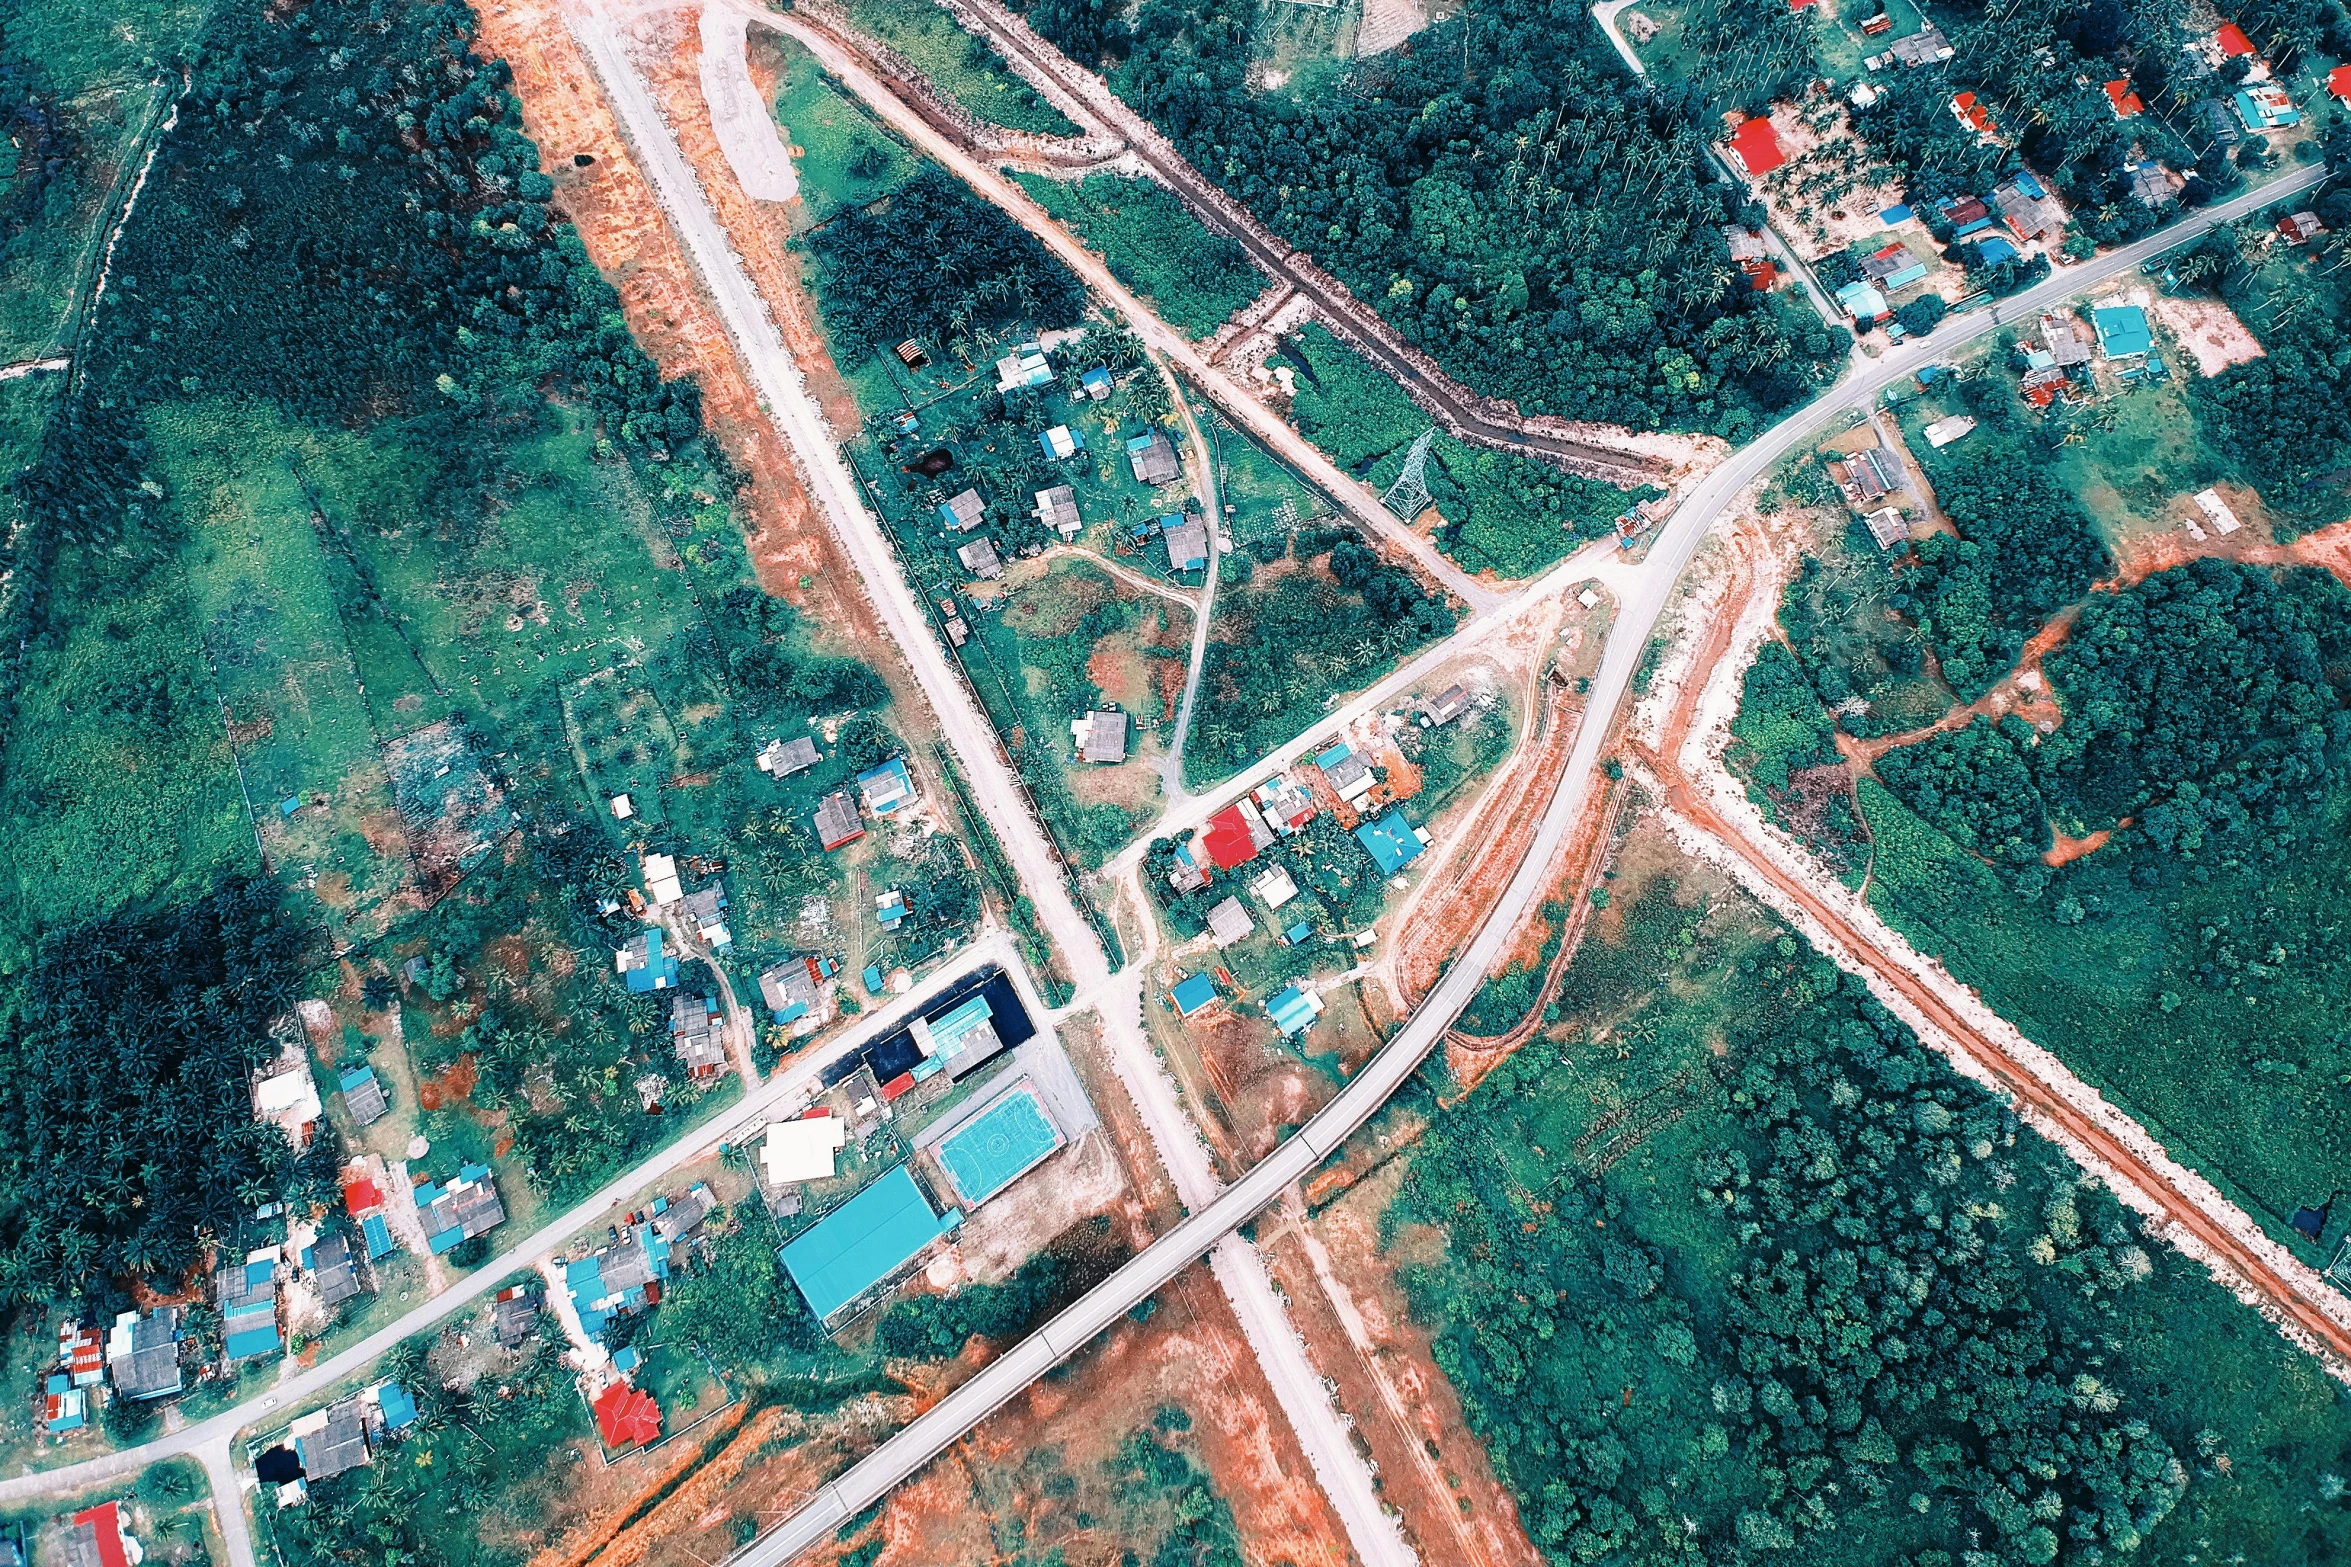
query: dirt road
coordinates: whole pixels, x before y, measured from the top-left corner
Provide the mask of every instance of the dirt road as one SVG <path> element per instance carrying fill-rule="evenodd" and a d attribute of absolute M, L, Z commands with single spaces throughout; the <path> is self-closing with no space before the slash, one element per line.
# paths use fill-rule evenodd
<path fill-rule="evenodd" d="M 2000 1038 L 1967 1014 L 1979 1002 L 1944 993 L 1959 988 L 1914 953 L 1893 951 L 1899 939 L 1847 914 L 1836 891 L 1792 869 L 1756 839 L 1754 824 L 1734 821 L 1716 803 L 1736 785 L 1708 790 L 1686 771 L 1707 737 L 1693 744 L 1689 734 L 1702 705 L 1722 706 L 1724 681 L 1737 674 L 1720 668 L 1752 589 L 1741 560 L 1741 578 L 1710 627 L 1704 652 L 1682 687 L 1658 748 L 1632 747 L 1661 787 L 1672 813 L 1727 851 L 1741 880 L 1775 907 L 1793 916 L 1839 965 L 1863 975 L 1911 1012 L 1925 1042 L 1952 1055 L 1963 1071 L 2010 1097 L 2028 1122 L 2129 1188 L 2172 1229 L 2172 1241 L 2207 1264 L 2340 1379 L 2351 1380 L 2351 1308 L 2314 1273 L 2260 1234 L 2257 1226 L 2199 1177 L 2168 1159 L 2154 1139 L 2038 1047 Z M 1719 754 L 1702 765 L 1719 768 Z"/>
<path fill-rule="evenodd" d="M 1634 443 L 1603 444 L 1604 430 L 1553 418 L 1523 416 L 1514 404 L 1474 393 L 1404 341 L 1387 323 L 1304 253 L 1278 239 L 1235 200 L 1200 174 L 1164 136 L 1112 92 L 1102 78 L 1081 68 L 994 0 L 941 0 L 969 30 L 984 34 L 1008 60 L 1062 86 L 1126 141 L 1130 153 L 1182 199 L 1208 229 L 1239 242 L 1263 271 L 1307 294 L 1331 329 L 1408 393 L 1423 410 L 1458 439 L 1495 449 L 1548 460 L 1573 471 L 1620 484 L 1660 478 L 1664 466 Z"/>

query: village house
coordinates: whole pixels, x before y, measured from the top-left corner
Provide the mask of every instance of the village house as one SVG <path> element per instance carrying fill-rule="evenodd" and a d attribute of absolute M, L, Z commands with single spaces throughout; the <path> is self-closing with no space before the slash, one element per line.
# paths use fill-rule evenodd
<path fill-rule="evenodd" d="M 1001 393 L 1050 385 L 1055 378 L 1048 359 L 1039 343 L 1031 342 L 1019 346 L 996 362 L 997 392 Z"/>
<path fill-rule="evenodd" d="M 1217 1001 L 1217 993 L 1213 981 L 1205 974 L 1194 974 L 1180 978 L 1170 991 L 1170 1001 L 1179 1018 L 1188 1019 Z"/>
<path fill-rule="evenodd" d="M 838 790 L 822 798 L 814 814 L 814 828 L 821 848 L 826 851 L 835 850 L 864 836 L 861 817 L 854 798 L 845 790 Z"/>
<path fill-rule="evenodd" d="M 976 489 L 967 488 L 938 505 L 937 511 L 946 530 L 952 532 L 967 532 L 981 525 L 984 520 L 984 504 Z"/>
<path fill-rule="evenodd" d="M 1882 551 L 1908 542 L 1907 524 L 1898 508 L 1886 507 L 1867 514 L 1864 520 L 1873 540 Z"/>
<path fill-rule="evenodd" d="M 1312 821 L 1317 812 L 1311 790 L 1293 776 L 1285 772 L 1255 787 L 1251 796 L 1265 822 L 1278 834 L 1285 837 L 1295 834 Z"/>
<path fill-rule="evenodd" d="M 1209 910 L 1207 920 L 1208 932 L 1217 947 L 1227 947 L 1245 938 L 1255 930 L 1254 920 L 1237 898 L 1228 896 Z"/>
<path fill-rule="evenodd" d="M 493 1300 L 493 1331 L 500 1346 L 511 1351 L 518 1349 L 535 1333 L 539 1312 L 539 1297 L 528 1286 L 516 1285 L 500 1291 Z"/>
<path fill-rule="evenodd" d="M 1177 452 L 1164 431 L 1154 428 L 1144 434 L 1128 439 L 1125 448 L 1134 478 L 1138 483 L 1155 486 L 1178 479 L 1181 469 Z"/>
<path fill-rule="evenodd" d="M 673 999 L 670 1027 L 674 1052 L 692 1081 L 707 1082 L 719 1076 L 728 1064 L 723 1032 L 723 1015 L 715 995 L 692 996 L 680 995 Z"/>
<path fill-rule="evenodd" d="M 277 1321 L 280 1250 L 276 1245 L 253 1250 L 242 1263 L 224 1265 L 216 1272 L 216 1307 L 223 1322 L 225 1356 L 231 1362 L 276 1354 L 281 1344 Z"/>
<path fill-rule="evenodd" d="M 1284 1038 L 1293 1038 L 1307 1030 L 1324 1009 L 1324 1003 L 1316 992 L 1294 982 L 1267 999 L 1266 1006 L 1268 1015 Z"/>
<path fill-rule="evenodd" d="M 1750 180 L 1759 180 L 1787 162 L 1770 121 L 1762 117 L 1749 117 L 1736 127 L 1728 145 L 1731 157 Z"/>
<path fill-rule="evenodd" d="M 964 568 L 980 580 L 992 580 L 1003 575 L 1000 557 L 992 541 L 984 536 L 958 547 L 957 558 Z"/>
<path fill-rule="evenodd" d="M 331 1311 L 365 1292 L 347 1234 L 338 1231 L 320 1236 L 301 1252 L 301 1267 L 310 1274 L 322 1306 Z"/>
<path fill-rule="evenodd" d="M 807 736 L 796 736 L 788 739 L 779 738 L 771 741 L 758 753 L 755 764 L 759 770 L 779 780 L 790 777 L 816 765 L 821 759 L 821 751 L 813 739 Z"/>
<path fill-rule="evenodd" d="M 1420 716 L 1423 727 L 1438 727 L 1449 723 L 1466 711 L 1470 704 L 1470 695 L 1460 684 L 1455 684 L 1422 706 Z"/>
<path fill-rule="evenodd" d="M 912 806 L 918 798 L 914 784 L 903 757 L 894 757 L 857 775 L 855 781 L 861 793 L 864 807 L 878 816 L 886 817 Z"/>
<path fill-rule="evenodd" d="M 838 1153 L 847 1143 L 848 1120 L 817 1109 L 797 1119 L 770 1123 L 759 1157 L 768 1184 L 785 1187 L 835 1177 Z"/>
<path fill-rule="evenodd" d="M 1047 459 L 1060 460 L 1069 458 L 1085 448 L 1083 434 L 1066 425 L 1058 425 L 1038 435 L 1039 446 Z"/>
<path fill-rule="evenodd" d="M 118 1315 L 107 1337 L 107 1368 L 118 1397 L 135 1402 L 178 1394 L 183 1387 L 179 1356 L 183 1308 L 165 1305 L 148 1312 L 126 1311 Z"/>
<path fill-rule="evenodd" d="M 345 1099 L 346 1107 L 356 1123 L 363 1128 L 373 1124 L 388 1113 L 389 1105 L 384 1088 L 371 1067 L 364 1064 L 343 1069 L 338 1076 L 338 1086 Z"/>
<path fill-rule="evenodd" d="M 1186 516 L 1181 522 L 1171 521 L 1163 528 L 1170 570 L 1184 572 L 1205 569 L 1208 563 L 1208 540 L 1205 520 Z"/>
<path fill-rule="evenodd" d="M 289 1017 L 272 1032 L 282 1045 L 278 1058 L 257 1071 L 251 1088 L 255 1118 L 279 1126 L 296 1152 L 308 1146 L 324 1113 L 310 1065 L 299 1022 Z"/>
<path fill-rule="evenodd" d="M 839 969 L 835 959 L 818 954 L 791 957 L 761 973 L 758 981 L 763 1002 L 769 1008 L 772 1022 L 793 1028 L 796 1037 L 814 1030 L 833 1015 L 833 983 Z"/>
<path fill-rule="evenodd" d="M 1993 200 L 2011 231 L 2024 243 L 2041 242 L 2054 245 L 2061 239 L 2065 221 L 2064 208 L 2030 172 L 2021 170 L 1994 189 Z"/>
<path fill-rule="evenodd" d="M 1326 782 L 1342 801 L 1353 804 L 1371 789 L 1375 782 L 1369 758 L 1341 740 L 1314 757 L 1314 762 Z"/>
<path fill-rule="evenodd" d="M 73 1515 L 62 1545 L 63 1567 L 136 1567 L 145 1557 L 142 1545 L 132 1534 L 116 1503 L 111 1501 Z"/>
<path fill-rule="evenodd" d="M 1046 527 L 1067 540 L 1076 538 L 1084 526 L 1076 501 L 1074 488 L 1068 484 L 1035 491 L 1036 507 L 1032 514 Z"/>
<path fill-rule="evenodd" d="M 631 994 L 648 993 L 672 987 L 679 981 L 679 959 L 664 950 L 664 934 L 659 928 L 650 928 L 635 935 L 615 952 L 615 968 Z"/>
<path fill-rule="evenodd" d="M 1128 718 L 1122 711 L 1094 711 L 1072 721 L 1071 728 L 1079 761 L 1087 763 L 1114 764 L 1124 762 L 1127 750 Z"/>
<path fill-rule="evenodd" d="M 440 1256 L 504 1223 L 507 1217 L 487 1166 L 471 1163 L 462 1165 L 457 1178 L 445 1184 L 421 1179 L 413 1188 L 413 1197 L 427 1240 L 429 1252 Z"/>

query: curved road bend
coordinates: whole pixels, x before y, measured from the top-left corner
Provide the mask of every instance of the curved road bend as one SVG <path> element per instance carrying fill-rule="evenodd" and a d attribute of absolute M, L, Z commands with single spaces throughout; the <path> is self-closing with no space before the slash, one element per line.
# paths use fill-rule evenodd
<path fill-rule="evenodd" d="M 720 1142 L 733 1140 L 778 1114 L 798 1108 L 822 1071 L 856 1049 L 905 1023 L 919 1003 L 944 985 L 988 963 L 998 963 L 1025 986 L 1026 977 L 1010 939 L 1001 931 L 990 931 L 927 977 L 916 989 L 869 1014 L 819 1048 L 787 1064 L 729 1110 L 601 1186 L 597 1191 L 446 1289 L 351 1346 L 226 1411 L 144 1444 L 70 1465 L 0 1479 L 0 1506 L 12 1506 L 36 1496 L 77 1489 L 130 1473 L 153 1461 L 195 1454 L 209 1445 L 222 1449 L 240 1429 L 282 1411 L 352 1375 L 408 1337 L 440 1323 L 499 1286 L 518 1267 L 557 1248 L 674 1169 L 706 1156 Z M 225 1510 L 236 1506 L 236 1492 L 215 1498 Z M 1041 1003 L 1024 989 L 1024 1001 L 1042 1011 Z"/>
<path fill-rule="evenodd" d="M 1419 1069 L 1498 958 L 1519 915 L 1542 893 L 1546 869 L 1584 804 L 1601 747 L 1677 580 L 1701 540 L 1747 486 L 1828 426 L 1839 414 L 1935 359 L 1997 328 L 1989 311 L 1962 318 L 1873 362 L 1870 369 L 1774 427 L 1707 476 L 1661 528 L 1636 586 L 1627 592 L 1559 788 L 1517 873 L 1468 946 L 1403 1028 L 1306 1125 L 1212 1201 L 831 1482 L 776 1528 L 727 1560 L 727 1567 L 780 1567 L 886 1492 L 1168 1282 L 1323 1161 Z M 2028 316 L 2235 218 L 2316 185 L 2326 172 L 2315 166 L 2191 216 L 2131 246 L 2068 269 L 2005 303 L 2009 317 Z"/>
<path fill-rule="evenodd" d="M 947 8 L 968 24 L 977 23 L 1000 52 L 1044 75 L 1077 98 L 1127 144 L 1128 151 L 1180 197 L 1206 227 L 1239 243 L 1263 272 L 1303 292 L 1330 321 L 1342 327 L 1352 346 L 1407 392 L 1414 402 L 1460 439 L 1498 450 L 1550 459 L 1558 465 L 1633 482 L 1656 477 L 1659 464 L 1639 454 L 1578 441 L 1487 413 L 1485 400 L 1440 370 L 1425 370 L 1397 350 L 1394 331 L 1342 283 L 1251 219 L 1238 202 L 1198 172 L 1159 131 L 1110 90 L 1103 78 L 1084 69 L 990 0 L 948 0 Z"/>
<path fill-rule="evenodd" d="M 1250 432 L 1427 576 L 1478 612 L 1491 607 L 1507 595 L 1474 579 L 1424 538 L 1392 517 L 1372 491 L 1337 466 L 1224 372 L 1211 365 L 1203 351 L 1152 313 L 1106 266 L 1010 181 L 938 128 L 881 80 L 843 41 L 791 13 L 760 10 L 751 0 L 709 0 L 741 12 L 751 22 L 788 35 L 811 52 L 831 75 L 916 149 L 940 163 L 1042 241 L 1096 293 L 1109 301 L 1150 348 L 1172 362 L 1238 426 Z"/>

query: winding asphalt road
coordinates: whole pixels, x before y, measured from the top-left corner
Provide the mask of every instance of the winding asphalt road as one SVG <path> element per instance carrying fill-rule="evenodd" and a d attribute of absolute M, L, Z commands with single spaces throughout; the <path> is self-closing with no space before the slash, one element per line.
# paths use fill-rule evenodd
<path fill-rule="evenodd" d="M 1560 788 L 1519 871 L 1466 950 L 1407 1024 L 1313 1119 L 1237 1182 L 1193 1209 L 1170 1233 L 827 1485 L 784 1523 L 731 1558 L 728 1567 L 776 1567 L 880 1496 L 1222 1241 L 1335 1150 L 1417 1070 L 1490 969 L 1517 918 L 1541 892 L 1544 874 L 1589 791 L 1600 748 L 1683 566 L 1742 490 L 1852 407 L 1869 405 L 1883 388 L 1994 330 L 2005 320 L 2023 319 L 2235 219 L 2310 189 L 2326 176 L 2314 165 L 2193 215 L 2139 242 L 2064 271 L 1993 310 L 1947 321 L 1934 335 L 1901 346 L 1743 448 L 1697 486 L 1657 534 L 1636 586 L 1626 593 Z M 917 997 L 898 998 L 779 1073 L 690 1137 L 644 1161 L 465 1278 L 352 1346 L 233 1408 L 150 1442 L 73 1465 L 0 1479 L 0 1506 L 98 1484 L 167 1458 L 198 1455 L 212 1478 L 232 1561 L 250 1562 L 250 1545 L 227 1457 L 236 1432 L 285 1412 L 360 1370 L 399 1342 L 456 1314 L 531 1259 L 556 1248 L 667 1173 L 795 1104 L 824 1066 L 903 1020 Z M 1107 1034 L 1126 1033 L 1142 977 L 1134 967 L 1111 974 L 1089 932 L 1080 951 L 1066 949 L 1087 996 L 1102 997 Z M 1078 917 L 1057 864 L 1008 831 L 1005 845 L 1042 911 L 1058 904 L 1057 937 Z M 608 36 L 582 34 L 616 98 L 637 94 L 629 123 L 640 132 L 662 121 Z M 1264 775 L 1263 764 L 1185 802 L 1153 831 L 1200 822 Z M 948 962 L 933 983 L 994 961 L 1019 970 L 1005 937 L 994 933 Z M 1138 1101 L 1163 1148 L 1195 1135 L 1171 1104 L 1139 1090 Z M 890 602 L 892 581 L 912 600 L 882 547 L 876 561 L 858 560 L 879 600 Z M 903 646 L 938 650 L 915 605 L 910 627 L 892 626 Z M 1337 727 L 1337 714 L 1267 759 L 1294 756 Z M 1451 641 L 1426 651 L 1398 675 L 1435 668 L 1450 653 Z M 804 462 L 819 468 L 832 447 L 803 444 L 808 432 L 790 431 Z M 696 247 L 699 262 L 727 254 L 714 222 Z M 1509 600 L 1572 577 L 1572 560 Z M 664 129 L 673 177 L 691 180 Z M 853 484 L 843 468 L 836 483 L 860 517 Z M 778 339 L 767 368 L 791 364 Z M 1287 1323 L 1268 1294 L 1265 1307 L 1285 1335 Z M 1263 1314 L 1237 1299 L 1245 1324 Z M 1192 1167 L 1178 1146 L 1171 1169 Z M 1374 690 L 1402 689 L 1393 675 Z M 754 292 L 748 308 L 765 322 Z"/>
<path fill-rule="evenodd" d="M 2062 272 L 1989 311 L 1947 321 L 1934 335 L 1898 347 L 1736 453 L 1692 491 L 1660 531 L 1613 628 L 1563 780 L 1520 867 L 1472 941 L 1400 1032 L 1362 1067 L 1336 1097 L 1269 1156 L 1101 1284 L 919 1416 L 780 1524 L 729 1559 L 726 1567 L 781 1567 L 929 1462 L 934 1456 L 1167 1283 L 1320 1164 L 1417 1071 L 1499 958 L 1519 915 L 1543 894 L 1546 871 L 1587 800 L 1603 743 L 1684 565 L 1745 489 L 1855 405 L 1868 407 L 1881 390 L 1997 328 L 2001 319 L 2023 319 L 2232 220 L 2306 190 L 2324 178 L 2324 168 L 2311 167 L 2184 219 L 2153 236 Z"/>

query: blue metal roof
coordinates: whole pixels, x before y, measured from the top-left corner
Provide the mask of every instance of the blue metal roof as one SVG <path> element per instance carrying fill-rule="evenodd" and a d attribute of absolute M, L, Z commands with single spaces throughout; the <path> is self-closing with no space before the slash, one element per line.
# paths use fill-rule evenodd
<path fill-rule="evenodd" d="M 1293 984 L 1267 999 L 1266 1006 L 1269 1015 L 1285 1036 L 1294 1035 L 1309 1027 L 1317 1013 L 1312 998 Z"/>
<path fill-rule="evenodd" d="M 2138 306 L 2095 307 L 2092 314 L 2102 353 L 2112 359 L 2148 354 L 2153 345 L 2145 314 Z"/>
<path fill-rule="evenodd" d="M 274 1353 L 281 1347 L 277 1328 L 272 1324 L 245 1329 L 228 1334 L 225 1340 L 226 1355 L 232 1360 L 262 1357 Z"/>
<path fill-rule="evenodd" d="M 1425 847 L 1399 807 L 1392 807 L 1383 816 L 1356 828 L 1355 836 L 1379 864 L 1383 875 L 1393 875 L 1419 856 Z"/>
<path fill-rule="evenodd" d="M 385 1219 L 379 1212 L 367 1216 L 361 1220 L 361 1229 L 368 1257 L 372 1260 L 387 1256 L 395 1249 Z"/>
<path fill-rule="evenodd" d="M 2004 238 L 1995 234 L 1989 234 L 1976 241 L 1979 254 L 1980 264 L 1988 266 L 2000 264 L 2017 258 L 2020 252 Z"/>
<path fill-rule="evenodd" d="M 1347 743 L 1341 741 L 1321 752 L 1314 757 L 1315 766 L 1326 770 L 1345 760 L 1352 752 Z"/>
<path fill-rule="evenodd" d="M 847 1306 L 921 1252 L 945 1227 L 904 1165 L 892 1169 L 781 1249 L 779 1259 L 817 1316 L 824 1319 Z"/>
<path fill-rule="evenodd" d="M 386 1382 L 377 1389 L 378 1401 L 384 1415 L 387 1428 L 395 1433 L 417 1420 L 418 1410 L 414 1397 L 396 1382 Z"/>
<path fill-rule="evenodd" d="M 1212 980 L 1206 974 L 1194 974 L 1178 982 L 1171 991 L 1171 1000 L 1180 1016 L 1190 1016 L 1216 999 L 1216 991 Z"/>

